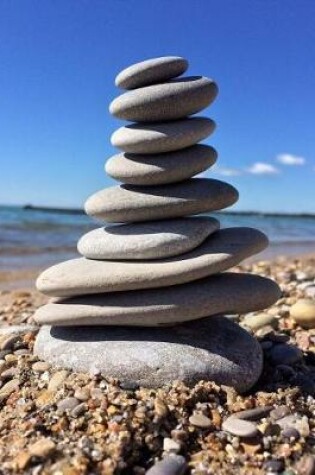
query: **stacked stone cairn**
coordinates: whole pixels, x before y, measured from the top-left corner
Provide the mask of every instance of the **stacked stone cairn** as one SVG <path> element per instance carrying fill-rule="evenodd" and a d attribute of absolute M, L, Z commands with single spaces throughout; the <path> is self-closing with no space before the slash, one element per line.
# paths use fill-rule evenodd
<path fill-rule="evenodd" d="M 94 373 L 119 380 L 123 387 L 131 388 L 139 386 L 158 387 L 179 379 L 190 385 L 200 380 L 210 380 L 245 391 L 257 381 L 262 369 L 262 353 L 258 342 L 232 319 L 222 316 L 258 311 L 274 303 L 281 295 L 278 286 L 271 280 L 258 276 L 226 271 L 248 257 L 263 250 L 268 244 L 266 236 L 255 229 L 242 227 L 220 229 L 219 221 L 207 214 L 234 204 L 238 198 L 238 191 L 229 184 L 211 178 L 193 177 L 212 167 L 218 155 L 212 146 L 197 143 L 207 138 L 214 130 L 215 124 L 211 119 L 194 115 L 213 103 L 218 91 L 216 83 L 204 76 L 178 77 L 188 69 L 188 62 L 180 57 L 161 57 L 135 64 L 122 71 L 116 78 L 116 85 L 128 90 L 111 102 L 110 111 L 115 117 L 134 122 L 115 131 L 111 138 L 112 144 L 123 151 L 107 160 L 106 170 L 109 175 L 124 184 L 104 189 L 92 195 L 84 206 L 88 215 L 110 224 L 87 233 L 79 240 L 78 251 L 83 257 L 60 263 L 44 271 L 37 280 L 37 289 L 55 298 L 36 312 L 35 321 L 42 325 L 35 346 L 35 353 L 56 366 Z"/>

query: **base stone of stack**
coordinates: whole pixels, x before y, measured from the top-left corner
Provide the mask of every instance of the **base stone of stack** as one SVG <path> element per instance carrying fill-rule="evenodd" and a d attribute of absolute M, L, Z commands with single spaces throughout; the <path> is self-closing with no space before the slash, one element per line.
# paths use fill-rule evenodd
<path fill-rule="evenodd" d="M 253 386 L 260 376 L 263 364 L 262 351 L 258 342 L 247 332 L 238 325 L 223 316 L 213 316 L 198 321 L 187 323 L 170 328 L 158 328 L 153 331 L 149 328 L 115 327 L 55 327 L 43 326 L 39 332 L 34 349 L 36 355 L 53 365 L 70 369 L 80 372 L 100 373 L 104 376 L 118 379 L 125 388 L 138 386 L 151 387 L 160 387 L 175 380 L 180 380 L 191 386 L 201 380 L 210 380 L 220 384 L 234 387 L 238 392 L 244 392 Z"/>

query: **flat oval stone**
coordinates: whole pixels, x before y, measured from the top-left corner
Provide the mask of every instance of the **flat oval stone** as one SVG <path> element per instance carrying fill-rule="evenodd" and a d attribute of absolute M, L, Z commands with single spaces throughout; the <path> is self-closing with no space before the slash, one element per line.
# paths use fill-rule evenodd
<path fill-rule="evenodd" d="M 211 119 L 202 117 L 194 117 L 168 122 L 159 122 L 147 124 L 133 124 L 122 127 L 117 130 L 112 134 L 111 139 L 112 145 L 119 148 L 128 153 L 143 154 L 150 154 L 161 153 L 179 150 L 193 145 L 211 135 L 215 128 L 215 123 Z"/>
<path fill-rule="evenodd" d="M 273 304 L 280 297 L 280 290 L 276 283 L 263 277 L 247 274 L 225 273 L 209 277 L 184 284 L 161 288 L 120 292 L 119 297 L 114 293 L 69 298 L 44 305 L 37 310 L 34 317 L 35 321 L 40 324 L 65 325 L 130 325 L 147 326 L 168 325 L 222 313 L 237 314 L 264 308 Z"/>
<path fill-rule="evenodd" d="M 210 105 L 214 100 L 218 92 L 218 88 L 215 82 L 208 78 L 200 76 L 192 76 L 183 78 L 175 79 L 159 84 L 149 86 L 127 92 L 116 98 L 111 103 L 109 109 L 111 114 L 120 119 L 138 122 L 150 122 L 174 120 L 183 118 L 199 112 Z"/>
<path fill-rule="evenodd" d="M 185 475 L 187 468 L 187 464 L 184 457 L 179 455 L 165 455 L 163 459 L 157 462 L 147 471 L 145 475 Z"/>
<path fill-rule="evenodd" d="M 268 244 L 268 239 L 264 234 L 257 230 L 249 228 L 232 227 L 218 231 L 205 240 L 202 244 L 195 249 L 179 256 L 166 259 L 137 262 L 129 261 L 103 261 L 81 258 L 69 260 L 53 266 L 44 271 L 37 280 L 37 289 L 45 294 L 59 297 L 151 288 L 156 288 L 184 283 L 203 278 L 216 273 L 224 271 L 236 265 L 244 259 L 265 249 Z"/>
<path fill-rule="evenodd" d="M 106 173 L 115 179 L 124 183 L 139 186 L 168 184 L 182 181 L 190 178 L 206 170 L 216 162 L 217 157 L 217 153 L 213 147 L 201 144 L 198 144 L 178 151 L 160 154 L 148 155 L 121 153 L 112 157 L 106 162 L 105 169 Z"/>
<path fill-rule="evenodd" d="M 255 421 L 263 418 L 269 415 L 273 408 L 273 406 L 258 406 L 252 409 L 243 410 L 238 412 L 233 413 L 231 417 L 234 417 L 238 419 L 242 419 L 251 421 Z"/>
<path fill-rule="evenodd" d="M 243 419 L 239 419 L 233 416 L 229 416 L 222 424 L 222 429 L 236 436 L 243 437 L 253 437 L 257 435 L 258 431 L 255 425 L 251 422 Z"/>
<path fill-rule="evenodd" d="M 78 372 L 101 373 L 106 377 L 118 378 L 125 387 L 138 385 L 148 387 L 159 387 L 170 383 L 174 380 L 180 380 L 189 385 L 193 385 L 201 380 L 209 380 L 221 384 L 234 387 L 241 392 L 249 389 L 259 378 L 262 368 L 262 353 L 259 343 L 247 332 L 235 323 L 220 315 L 172 327 L 154 329 L 142 327 L 56 327 L 42 326 L 35 343 L 34 353 L 54 366 L 68 368 Z"/>
<path fill-rule="evenodd" d="M 85 204 L 85 210 L 88 215 L 98 219 L 116 223 L 160 220 L 180 217 L 209 212 L 226 208 L 235 203 L 238 198 L 238 192 L 233 186 L 218 180 L 202 178 L 194 178 L 180 183 L 150 187 L 139 187 L 132 185 L 123 185 L 106 188 L 97 192 L 88 198 Z"/>
<path fill-rule="evenodd" d="M 190 251 L 198 246 L 211 234 L 219 229 L 220 225 L 216 219 L 207 217 L 195 217 L 191 218 L 186 218 L 170 220 L 107 226 L 108 227 L 95 229 L 82 236 L 78 243 L 78 252 L 89 259 L 114 260 L 125 259 L 129 260 L 152 259 L 159 259 L 178 255 Z"/>
<path fill-rule="evenodd" d="M 170 56 L 163 57 L 154 58 L 137 63 L 130 66 L 121 71 L 117 76 L 115 80 L 115 86 L 126 89 L 133 89 L 149 85 L 155 83 L 165 81 L 183 74 L 188 68 L 188 61 L 182 57 Z"/>

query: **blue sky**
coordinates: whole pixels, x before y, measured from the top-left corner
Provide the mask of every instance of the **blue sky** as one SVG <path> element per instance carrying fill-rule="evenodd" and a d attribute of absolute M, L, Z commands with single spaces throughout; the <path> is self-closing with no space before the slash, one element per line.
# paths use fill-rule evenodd
<path fill-rule="evenodd" d="M 62 206 L 81 206 L 90 193 L 115 183 L 104 175 L 103 166 L 106 159 L 115 153 L 109 142 L 110 134 L 123 123 L 109 116 L 108 105 L 119 92 L 114 85 L 114 78 L 121 69 L 137 61 L 163 55 L 182 55 L 190 61 L 190 75 L 202 74 L 214 78 L 219 84 L 220 92 L 216 101 L 205 113 L 217 122 L 217 131 L 205 142 L 215 146 L 220 154 L 217 167 L 206 174 L 233 183 L 240 190 L 240 200 L 234 209 L 297 212 L 315 212 L 315 2 L 311 0 L 171 0 L 0 0 L 0 152 L 1 172 L 0 203 L 14 204 L 27 203 Z"/>

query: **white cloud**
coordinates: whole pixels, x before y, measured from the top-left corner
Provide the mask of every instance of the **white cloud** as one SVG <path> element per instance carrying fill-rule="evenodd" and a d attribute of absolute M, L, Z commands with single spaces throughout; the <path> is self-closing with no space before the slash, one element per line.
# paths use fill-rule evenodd
<path fill-rule="evenodd" d="M 276 160 L 280 163 L 284 165 L 304 165 L 306 161 L 304 157 L 292 155 L 293 154 L 279 154 L 278 156 L 277 154 Z"/>
<path fill-rule="evenodd" d="M 238 176 L 242 174 L 242 171 L 238 169 L 221 167 L 217 167 L 215 170 L 215 173 L 225 176 Z"/>
<path fill-rule="evenodd" d="M 263 175 L 268 175 L 275 174 L 279 173 L 279 170 L 271 164 L 266 163 L 262 162 L 257 162 L 248 168 L 247 167 L 247 172 L 252 174 Z"/>

